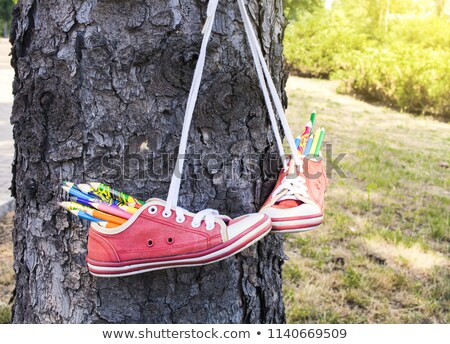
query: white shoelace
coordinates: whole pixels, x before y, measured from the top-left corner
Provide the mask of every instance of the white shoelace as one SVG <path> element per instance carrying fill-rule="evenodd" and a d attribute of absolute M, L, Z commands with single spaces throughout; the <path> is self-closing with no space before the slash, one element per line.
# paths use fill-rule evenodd
<path fill-rule="evenodd" d="M 267 87 L 264 78 L 267 80 L 272 98 L 285 133 L 288 143 L 293 154 L 293 158 L 296 166 L 299 166 L 300 171 L 303 172 L 303 162 L 300 158 L 296 145 L 285 114 L 281 100 L 277 92 L 260 47 L 258 42 L 243 0 L 238 0 L 239 7 L 244 23 L 245 29 L 252 53 L 261 87 L 263 92 L 266 104 L 280 152 L 280 154 L 283 158 L 283 166 L 286 171 L 289 167 L 285 156 L 279 131 L 276 119 L 272 109 L 272 105 L 268 96 Z M 297 194 L 308 197 L 305 181 L 303 177 L 298 176 L 294 179 L 285 178 L 277 189 L 273 192 L 273 197 L 280 197 L 280 200 L 287 199 L 291 199 Z M 261 66 L 264 73 L 262 76 Z M 285 193 L 281 198 L 281 193 Z"/>
<path fill-rule="evenodd" d="M 202 221 L 205 221 L 207 230 L 212 230 L 214 227 L 216 217 L 220 215 L 217 210 L 211 209 L 205 209 L 195 214 L 192 221 L 192 225 L 195 229 L 200 226 Z M 180 207 L 175 207 L 176 217 L 176 222 L 181 223 L 185 222 L 185 214 L 186 210 Z M 167 213 L 164 209 L 164 216 L 171 216 L 171 210 Z"/>
<path fill-rule="evenodd" d="M 306 180 L 302 176 L 298 176 L 295 178 L 287 178 L 285 177 L 281 184 L 275 189 L 273 193 L 272 198 L 278 198 L 277 201 L 292 199 L 298 199 L 298 195 L 308 198 L 309 197 L 308 192 L 306 185 Z"/>
<path fill-rule="evenodd" d="M 302 161 L 298 152 L 296 144 L 288 123 L 281 100 L 278 94 L 271 76 L 256 35 L 243 0 L 238 0 L 238 3 L 247 36 L 252 53 L 255 65 L 262 90 L 265 96 L 266 107 L 268 108 L 274 133 L 277 139 L 277 142 L 280 154 L 283 159 L 284 168 L 287 168 L 287 158 L 284 153 L 283 147 L 276 119 L 272 109 L 272 105 L 269 98 L 266 96 L 267 88 L 264 76 L 269 86 L 270 94 L 274 103 L 287 140 L 295 163 L 302 171 Z M 264 74 L 261 73 L 261 67 Z"/>
<path fill-rule="evenodd" d="M 176 165 L 172 177 L 165 208 L 165 211 L 168 212 L 172 209 L 176 209 L 181 182 L 188 136 L 191 122 L 197 98 L 204 67 L 208 42 L 211 35 L 214 20 L 218 4 L 218 0 L 211 0 L 208 5 L 207 12 L 207 19 L 202 32 L 204 35 L 198 60 L 195 70 L 193 80 L 188 98 L 180 143 Z"/>
<path fill-rule="evenodd" d="M 292 153 L 296 165 L 302 167 L 302 162 L 299 155 L 283 109 L 283 105 L 277 92 L 254 31 L 243 0 L 238 0 L 238 3 L 257 72 L 260 84 L 264 97 L 280 154 L 283 159 L 284 168 L 287 168 L 287 163 L 280 134 L 270 98 L 274 103 Z M 177 204 L 180 187 L 188 136 L 191 122 L 197 99 L 206 58 L 206 51 L 211 34 L 219 0 L 210 0 L 208 4 L 207 13 L 207 19 L 202 31 L 204 35 L 198 60 L 195 70 L 193 80 L 188 98 L 176 166 L 172 177 L 166 204 L 164 212 L 169 213 L 174 208 L 181 221 L 182 210 L 178 210 Z M 218 216 L 218 212 L 210 209 L 205 209 L 197 214 L 194 220 L 202 221 L 203 219 L 211 226 L 211 218 Z M 269 90 L 267 89 L 266 80 L 269 86 Z"/>

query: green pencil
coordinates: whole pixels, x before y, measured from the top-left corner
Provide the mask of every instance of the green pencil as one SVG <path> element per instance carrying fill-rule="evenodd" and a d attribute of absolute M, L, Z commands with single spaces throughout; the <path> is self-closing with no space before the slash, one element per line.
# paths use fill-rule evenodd
<path fill-rule="evenodd" d="M 117 200 L 123 204 L 139 209 L 139 208 L 146 203 L 123 192 L 113 189 L 110 186 L 100 183 L 91 182 L 90 184 L 94 190 L 94 194 L 98 195 L 102 197 L 111 198 Z"/>
<path fill-rule="evenodd" d="M 322 142 L 324 137 L 325 129 L 321 127 L 320 134 L 317 144 L 317 145 L 315 149 L 314 155 L 318 156 L 320 152 Z"/>
<path fill-rule="evenodd" d="M 316 113 L 315 111 L 311 113 L 310 120 L 312 124 L 311 133 L 313 128 L 314 128 Z"/>
<path fill-rule="evenodd" d="M 309 155 L 314 155 L 314 154 L 316 150 L 317 144 L 319 140 L 321 130 L 319 129 L 314 133 L 314 137 L 310 150 Z"/>

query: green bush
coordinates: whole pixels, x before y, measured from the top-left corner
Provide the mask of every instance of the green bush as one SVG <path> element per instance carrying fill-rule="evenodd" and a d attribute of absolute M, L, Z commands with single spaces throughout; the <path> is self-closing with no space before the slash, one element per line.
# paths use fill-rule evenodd
<path fill-rule="evenodd" d="M 450 120 L 450 20 L 433 16 L 425 17 L 420 16 L 390 21 L 386 32 L 384 26 L 374 29 L 373 21 L 362 15 L 355 15 L 355 11 L 350 13 L 344 9 L 328 11 L 319 8 L 312 13 L 306 12 L 287 26 L 285 38 L 285 53 L 292 72 L 302 76 L 339 79 L 343 81 L 340 91 L 356 94 L 370 101 L 376 101 L 395 108 L 413 113 L 428 114 Z"/>
<path fill-rule="evenodd" d="M 361 46 L 361 42 L 367 42 L 367 35 L 356 30 L 347 19 L 339 13 L 330 13 L 324 10 L 319 10 L 312 14 L 306 15 L 300 20 L 288 25 L 285 34 L 285 54 L 292 70 L 301 75 L 311 77 L 329 78 L 335 72 L 349 67 L 348 62 L 342 58 L 347 53 L 349 49 L 357 51 Z"/>
<path fill-rule="evenodd" d="M 398 45 L 389 47 L 388 49 L 378 48 L 367 49 L 361 52 L 354 52 L 348 59 L 353 67 L 335 74 L 340 75 L 346 86 L 344 89 L 348 90 L 370 101 L 380 101 L 389 106 L 413 113 L 429 114 L 450 119 L 450 51 L 426 49 L 415 46 Z"/>

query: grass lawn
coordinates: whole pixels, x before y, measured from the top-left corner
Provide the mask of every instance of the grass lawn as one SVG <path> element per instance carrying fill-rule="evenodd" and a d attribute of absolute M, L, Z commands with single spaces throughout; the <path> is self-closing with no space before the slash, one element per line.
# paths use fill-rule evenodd
<path fill-rule="evenodd" d="M 427 118 L 422 118 L 361 102 L 351 97 L 335 94 L 336 82 L 291 77 L 287 86 L 289 104 L 288 115 L 296 136 L 307 120 L 309 111 L 317 110 L 317 125 L 326 127 L 326 142 L 331 143 L 334 159 L 341 153 L 347 154 L 340 164 L 348 178 L 340 178 L 334 171 L 326 197 L 326 212 L 324 225 L 315 232 L 289 235 L 286 242 L 286 252 L 291 259 L 284 266 L 284 295 L 289 323 L 311 322 L 316 323 L 425 323 L 450 321 L 450 210 L 449 159 L 450 125 Z"/>

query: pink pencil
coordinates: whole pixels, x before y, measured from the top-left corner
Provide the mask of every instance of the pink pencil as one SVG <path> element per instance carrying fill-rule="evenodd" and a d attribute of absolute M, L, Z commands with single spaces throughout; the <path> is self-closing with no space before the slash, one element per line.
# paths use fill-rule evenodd
<path fill-rule="evenodd" d="M 301 155 L 306 147 L 307 142 L 311 132 L 312 126 L 312 125 L 311 121 L 308 121 L 308 122 L 305 126 L 304 130 L 301 136 L 300 145 L 299 143 L 298 150 Z"/>
<path fill-rule="evenodd" d="M 104 203 L 91 203 L 91 206 L 100 211 L 101 211 L 123 218 L 127 219 L 131 218 L 133 214 L 127 212 L 117 207 L 117 206 Z"/>

